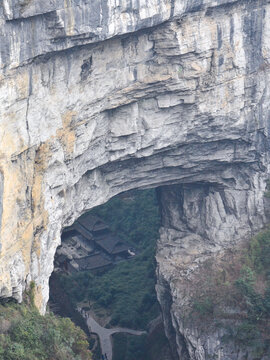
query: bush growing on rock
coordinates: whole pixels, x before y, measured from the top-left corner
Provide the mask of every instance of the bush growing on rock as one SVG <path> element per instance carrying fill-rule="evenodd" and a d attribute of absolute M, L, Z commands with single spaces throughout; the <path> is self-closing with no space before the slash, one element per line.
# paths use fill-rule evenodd
<path fill-rule="evenodd" d="M 88 349 L 89 345 L 86 336 L 82 330 L 74 325 L 70 319 L 64 318 L 59 318 L 49 313 L 44 316 L 40 315 L 35 307 L 24 304 L 20 305 L 15 303 L 8 303 L 0 306 L 0 360 L 7 360 L 92 360 L 90 351 Z"/>
<path fill-rule="evenodd" d="M 249 242 L 248 246 L 233 254 L 231 253 L 225 254 L 214 263 L 207 263 L 202 267 L 195 286 L 195 294 L 191 300 L 190 319 L 186 320 L 195 322 L 198 319 L 203 318 L 205 324 L 218 322 L 221 327 L 227 328 L 226 333 L 223 338 L 224 341 L 234 341 L 241 348 L 252 348 L 254 359 L 259 359 L 262 354 L 270 354 L 270 227 L 260 233 Z"/>

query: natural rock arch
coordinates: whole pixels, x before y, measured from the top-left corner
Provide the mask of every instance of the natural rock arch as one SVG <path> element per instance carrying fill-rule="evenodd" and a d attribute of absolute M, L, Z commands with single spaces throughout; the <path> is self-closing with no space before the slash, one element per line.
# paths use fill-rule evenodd
<path fill-rule="evenodd" d="M 1 7 L 0 18 L 3 34 L 1 39 L 0 108 L 0 167 L 3 177 L 0 277 L 1 296 L 21 299 L 26 285 L 33 279 L 37 286 L 36 302 L 43 313 L 48 299 L 48 280 L 53 267 L 54 251 L 59 244 L 61 229 L 70 224 L 85 211 L 104 202 L 118 193 L 136 188 L 160 187 L 164 219 L 157 257 L 159 265 L 160 287 L 170 286 L 179 270 L 176 266 L 186 255 L 191 264 L 205 252 L 211 253 L 233 245 L 264 226 L 266 221 L 263 196 L 268 175 L 269 70 L 270 54 L 269 40 L 270 28 L 269 22 L 270 6 L 268 1 L 222 1 L 222 6 L 217 6 L 215 0 L 174 2 L 158 2 L 152 14 L 127 10 L 131 17 L 124 21 L 120 10 L 111 8 L 101 33 L 93 35 L 89 29 L 84 34 L 85 26 L 77 12 L 84 12 L 83 7 L 62 8 L 60 2 L 56 10 L 33 7 L 30 1 L 28 9 L 11 10 L 9 0 Z M 30 29 L 37 29 L 29 44 L 23 41 Z M 177 306 L 179 291 L 175 288 L 172 292 L 172 306 Z M 111 22 L 115 25 L 109 29 L 105 27 Z M 177 327 L 177 316 L 173 325 Z"/>

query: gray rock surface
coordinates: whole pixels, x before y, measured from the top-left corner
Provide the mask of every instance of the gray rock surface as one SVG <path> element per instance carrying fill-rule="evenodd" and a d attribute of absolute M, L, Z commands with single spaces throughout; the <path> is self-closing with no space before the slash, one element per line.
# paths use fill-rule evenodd
<path fill-rule="evenodd" d="M 218 336 L 210 345 L 199 336 L 184 328 L 181 319 L 181 307 L 185 302 L 183 285 L 200 263 L 224 250 L 235 246 L 263 227 L 267 221 L 264 193 L 269 174 L 270 30 L 270 0 L 200 0 L 82 1 L 4 0 L 0 7 L 0 131 L 0 191 L 2 210 L 0 273 L 0 297 L 14 297 L 21 302 L 23 290 L 33 280 L 36 284 L 36 303 L 44 313 L 48 297 L 48 280 L 52 271 L 55 251 L 60 242 L 61 230 L 88 209 L 103 203 L 116 194 L 135 188 L 159 187 L 164 221 L 158 246 L 158 279 L 157 290 L 164 314 L 164 321 L 176 358 L 202 360 L 216 355 L 223 359 L 235 359 L 218 353 Z"/>
<path fill-rule="evenodd" d="M 263 219 L 258 217 L 260 210 L 265 206 L 258 199 L 258 193 L 251 195 L 252 191 L 246 190 L 243 182 L 241 186 L 236 179 L 235 188 L 228 191 L 226 185 L 216 184 L 194 184 L 176 185 L 162 188 L 159 192 L 163 211 L 162 217 L 164 225 L 161 229 L 157 255 L 158 271 L 157 293 L 164 315 L 167 333 L 172 348 L 177 349 L 176 359 L 192 359 L 196 360 L 217 359 L 236 360 L 245 358 L 250 360 L 254 360 L 254 349 L 249 349 L 231 341 L 226 343 L 222 339 L 228 332 L 228 326 L 236 328 L 240 323 L 236 315 L 230 322 L 225 316 L 211 320 L 219 323 L 219 327 L 208 321 L 206 317 L 199 320 L 209 324 L 205 326 L 198 326 L 199 322 L 190 320 L 190 311 L 194 297 L 196 284 L 200 278 L 200 268 L 208 260 L 214 261 L 228 249 L 235 251 L 242 244 L 261 226 Z M 261 359 L 268 359 L 269 355 L 259 357 Z M 236 309 L 226 309 L 227 312 L 236 311 Z M 249 183 L 251 187 L 258 187 L 253 183 Z M 248 181 L 252 181 L 250 177 Z M 224 328 L 221 324 L 225 324 Z"/>

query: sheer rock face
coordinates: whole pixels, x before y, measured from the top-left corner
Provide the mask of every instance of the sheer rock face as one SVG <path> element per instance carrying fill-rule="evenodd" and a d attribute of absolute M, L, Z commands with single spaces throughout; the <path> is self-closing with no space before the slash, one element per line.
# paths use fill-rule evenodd
<path fill-rule="evenodd" d="M 176 358 L 200 360 L 218 352 L 218 334 L 210 345 L 193 330 L 182 328 L 181 307 L 185 300 L 183 284 L 205 259 L 236 245 L 264 226 L 267 216 L 263 196 L 269 171 L 268 139 L 270 64 L 270 1 L 159 0 L 128 2 L 66 0 L 62 1 L 4 0 L 0 7 L 0 224 L 0 297 L 14 297 L 20 301 L 25 288 L 32 279 L 37 285 L 36 303 L 44 313 L 48 296 L 48 280 L 53 268 L 53 260 L 63 227 L 69 225 L 86 210 L 103 203 L 118 193 L 136 188 L 159 187 L 164 221 L 158 246 L 158 295 L 164 311 L 164 321 Z"/>
<path fill-rule="evenodd" d="M 264 221 L 263 212 L 265 205 L 259 189 L 258 177 L 248 177 L 252 188 L 257 190 L 251 191 L 242 182 L 245 169 L 240 179 L 235 178 L 236 183 L 234 189 L 221 185 L 222 181 L 217 183 L 176 185 L 162 188 L 159 192 L 162 209 L 163 227 L 161 228 L 157 254 L 158 274 L 157 294 L 163 311 L 168 338 L 173 349 L 177 349 L 174 355 L 176 360 L 194 359 L 198 360 L 217 359 L 239 360 L 244 358 L 254 360 L 254 349 L 243 348 L 232 340 L 224 343 L 223 338 L 228 335 L 228 328 L 236 329 L 240 323 L 237 316 L 242 311 L 234 308 L 224 308 L 224 314 L 220 314 L 218 318 L 208 315 L 211 320 L 204 317 L 197 321 L 191 320 L 192 304 L 200 299 L 195 285 L 205 280 L 200 273 L 203 263 L 213 261 L 217 263 L 225 252 L 231 250 L 231 257 L 255 231 L 261 227 Z M 236 313 L 236 317 L 226 317 L 226 313 L 230 315 Z M 270 354 L 260 358 L 267 360 Z"/>

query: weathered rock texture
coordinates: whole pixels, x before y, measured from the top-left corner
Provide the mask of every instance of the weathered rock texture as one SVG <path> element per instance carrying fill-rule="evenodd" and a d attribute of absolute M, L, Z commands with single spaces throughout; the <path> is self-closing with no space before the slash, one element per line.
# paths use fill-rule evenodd
<path fill-rule="evenodd" d="M 202 342 L 200 336 L 182 328 L 180 307 L 184 300 L 182 281 L 206 258 L 235 245 L 263 227 L 267 220 L 263 196 L 268 175 L 268 139 L 270 64 L 270 0 L 165 0 L 139 1 L 52 0 L 3 0 L 0 6 L 0 221 L 1 228 L 0 279 L 1 297 L 14 297 L 21 301 L 23 291 L 32 279 L 37 285 L 36 302 L 43 312 L 48 298 L 48 280 L 52 271 L 55 251 L 60 242 L 61 229 L 70 224 L 86 210 L 105 202 L 114 195 L 135 188 L 167 186 L 160 191 L 164 222 L 158 247 L 158 295 L 163 307 L 165 325 L 177 359 L 209 359 L 212 354 L 228 359 L 235 359 L 219 353 L 218 342 Z"/>
<path fill-rule="evenodd" d="M 197 321 L 192 320 L 191 314 L 194 301 L 200 299 L 196 286 L 201 282 L 208 283 L 201 273 L 207 260 L 218 264 L 219 259 L 227 255 L 227 261 L 232 261 L 235 253 L 241 248 L 254 231 L 258 230 L 263 223 L 262 210 L 264 206 L 257 191 L 253 192 L 250 187 L 258 189 L 257 178 L 248 178 L 251 183 L 246 190 L 247 183 L 235 175 L 235 188 L 228 190 L 226 184 L 222 187 L 222 178 L 218 183 L 174 185 L 160 190 L 160 196 L 163 212 L 163 226 L 158 246 L 158 279 L 157 292 L 166 322 L 167 335 L 175 352 L 175 358 L 183 360 L 190 359 L 221 359 L 232 360 L 243 359 L 254 360 L 254 349 L 236 343 L 232 340 L 226 342 L 222 340 L 229 334 L 230 329 L 236 329 L 240 322 L 241 310 L 226 306 L 223 311 L 224 315 L 215 318 L 209 314 Z M 258 358 L 268 360 L 269 354 Z M 219 266 L 219 270 L 225 271 Z M 227 254 L 230 249 L 231 255 Z M 211 316 L 211 321 L 207 320 Z"/>

